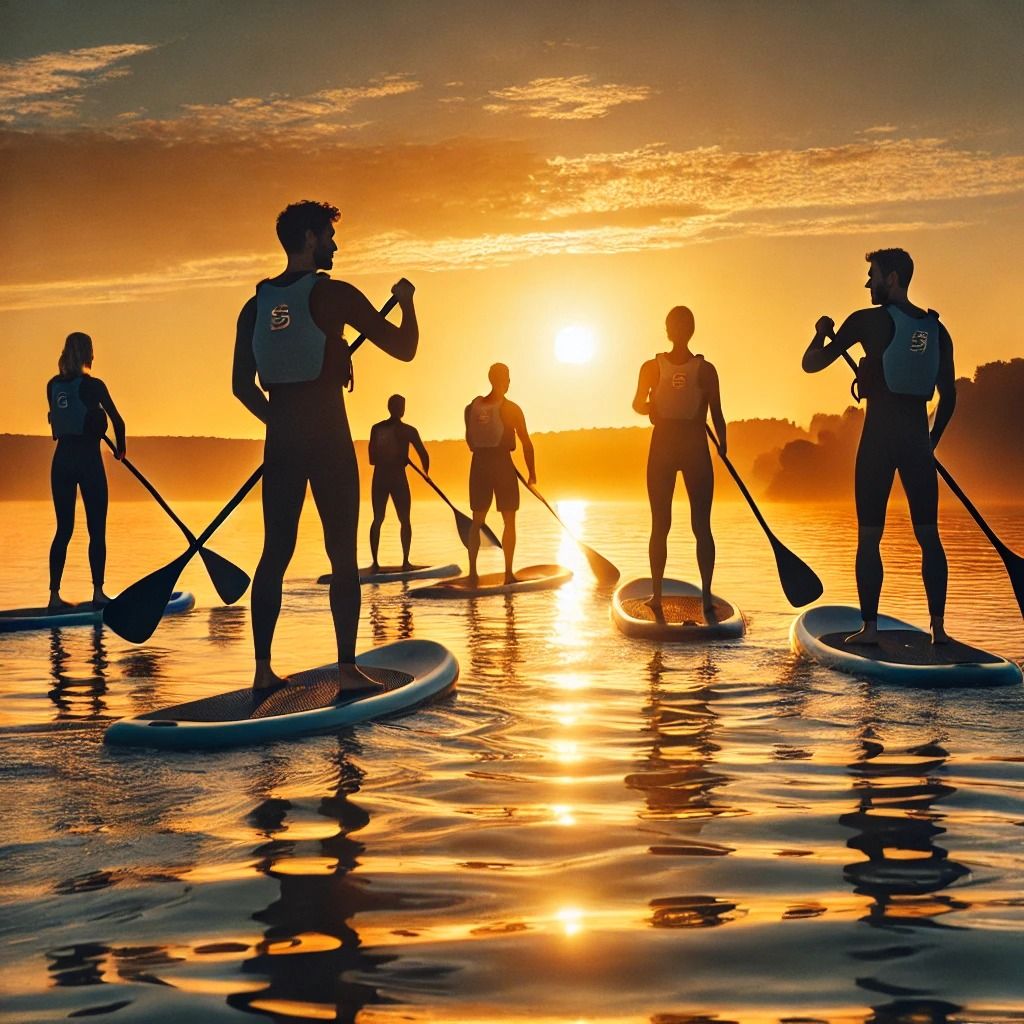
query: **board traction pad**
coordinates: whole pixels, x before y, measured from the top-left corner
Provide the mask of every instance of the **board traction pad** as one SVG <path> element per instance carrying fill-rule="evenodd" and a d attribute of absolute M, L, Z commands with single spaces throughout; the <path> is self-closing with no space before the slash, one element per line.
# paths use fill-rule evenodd
<path fill-rule="evenodd" d="M 696 596 L 680 596 L 663 596 L 662 601 L 663 618 L 659 620 L 653 611 L 646 603 L 646 599 L 628 598 L 621 600 L 620 604 L 624 613 L 631 618 L 647 622 L 663 622 L 668 625 L 682 625 L 691 623 L 697 626 L 714 626 L 732 617 L 736 612 L 729 604 L 717 598 L 713 602 L 719 621 L 710 624 L 705 620 L 701 598 Z"/>
<path fill-rule="evenodd" d="M 229 722 L 280 716 L 348 704 L 367 697 L 401 688 L 414 680 L 414 675 L 397 670 L 368 666 L 359 666 L 361 672 L 383 687 L 383 691 L 358 691 L 355 697 L 339 699 L 336 675 L 331 669 L 312 669 L 287 677 L 292 684 L 274 690 L 267 696 L 256 695 L 250 687 L 180 704 L 138 716 L 142 721 L 208 722 Z"/>
<path fill-rule="evenodd" d="M 846 654 L 852 654 L 871 661 L 910 666 L 931 667 L 965 664 L 999 664 L 1002 659 L 987 652 L 957 641 L 939 645 L 933 645 L 929 634 L 916 630 L 879 630 L 879 641 L 878 645 L 850 644 L 845 641 L 850 632 L 835 632 L 821 635 L 818 639 L 823 645 Z"/>

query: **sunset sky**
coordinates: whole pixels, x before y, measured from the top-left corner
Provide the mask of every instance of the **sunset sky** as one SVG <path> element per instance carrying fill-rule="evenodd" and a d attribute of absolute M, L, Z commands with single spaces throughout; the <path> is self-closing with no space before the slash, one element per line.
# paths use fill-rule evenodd
<path fill-rule="evenodd" d="M 397 364 L 368 346 L 357 358 L 355 394 L 347 398 L 355 435 L 364 438 L 394 390 L 408 396 L 408 418 L 427 437 L 458 436 L 464 403 L 486 389 L 486 368 L 500 358 L 512 367 L 512 391 L 533 430 L 641 424 L 629 408 L 640 363 L 662 347 L 664 314 L 676 303 L 692 306 L 698 327 L 694 347 L 718 365 L 727 417 L 778 416 L 805 424 L 813 412 L 843 409 L 849 383 L 842 365 L 813 378 L 800 372 L 800 357 L 819 314 L 840 318 L 866 303 L 864 251 L 902 244 L 918 263 L 911 297 L 940 311 L 955 341 L 958 373 L 1024 352 L 1017 308 L 1024 219 L 1024 5 L 1010 2 L 743 2 L 487 3 L 29 2 L 0 6 L 0 231 L 4 252 L 0 370 L 8 386 L 0 432 L 47 433 L 43 388 L 69 330 L 86 330 L 96 339 L 97 364 L 133 434 L 260 435 L 260 426 L 230 394 L 234 318 L 258 281 L 283 266 L 272 224 L 282 206 L 300 198 L 325 199 L 344 210 L 333 276 L 353 281 L 379 306 L 399 275 L 416 283 L 422 345 L 414 364 Z M 594 359 L 577 366 L 556 361 L 555 337 L 569 325 L 593 334 Z"/>

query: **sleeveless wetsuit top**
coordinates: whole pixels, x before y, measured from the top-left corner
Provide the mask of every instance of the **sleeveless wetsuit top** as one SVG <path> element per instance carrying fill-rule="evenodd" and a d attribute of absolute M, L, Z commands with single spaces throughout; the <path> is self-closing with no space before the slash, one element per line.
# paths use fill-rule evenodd
<path fill-rule="evenodd" d="M 322 275 L 311 272 L 288 285 L 277 286 L 265 281 L 258 286 L 256 294 L 257 304 L 256 323 L 253 335 L 253 349 L 261 384 L 266 390 L 270 385 L 306 382 L 317 380 L 323 368 L 326 336 L 312 319 L 309 300 L 312 289 Z"/>
<path fill-rule="evenodd" d="M 408 452 L 410 443 L 409 430 L 406 425 L 400 422 L 383 421 L 373 426 L 371 438 L 375 466 L 382 468 L 404 467 L 408 459 Z"/>
<path fill-rule="evenodd" d="M 923 317 L 917 318 L 909 315 L 893 305 L 887 305 L 886 309 L 894 323 L 894 334 L 882 356 L 882 368 L 886 387 L 894 394 L 916 396 L 931 400 L 938 376 L 940 357 L 940 331 L 938 314 L 931 310 Z"/>
<path fill-rule="evenodd" d="M 684 364 L 673 364 L 663 352 L 656 356 L 659 373 L 659 380 L 654 390 L 652 404 L 656 420 L 693 420 L 701 413 L 705 396 L 699 382 L 701 369 L 703 365 L 703 356 L 695 355 Z"/>
<path fill-rule="evenodd" d="M 506 437 L 506 425 L 501 415 L 504 399 L 496 403 L 486 401 L 484 397 L 478 396 L 471 405 L 468 424 L 468 438 L 471 450 L 486 449 L 509 448 Z"/>
<path fill-rule="evenodd" d="M 56 378 L 50 383 L 50 410 L 49 417 L 53 439 L 71 436 L 84 436 L 86 417 L 89 411 L 80 394 L 83 377 L 80 375 L 68 380 Z"/>

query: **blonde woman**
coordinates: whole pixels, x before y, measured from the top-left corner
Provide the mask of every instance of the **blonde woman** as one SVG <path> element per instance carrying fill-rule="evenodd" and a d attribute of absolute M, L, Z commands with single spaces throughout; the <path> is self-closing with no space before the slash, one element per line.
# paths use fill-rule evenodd
<path fill-rule="evenodd" d="M 93 585 L 93 604 L 103 604 L 109 600 L 103 590 L 106 555 L 105 533 L 108 502 L 107 482 L 100 450 L 101 439 L 106 431 L 108 415 L 114 428 L 118 459 L 122 458 L 126 450 L 125 426 L 104 383 L 90 374 L 94 357 L 92 340 L 88 334 L 74 332 L 67 337 L 58 364 L 58 374 L 47 383 L 48 418 L 56 445 L 51 468 L 51 486 L 56 518 L 56 528 L 49 555 L 50 583 L 49 610 L 69 607 L 59 594 L 68 545 L 74 530 L 76 491 L 81 490 L 89 536 L 89 559 Z"/>

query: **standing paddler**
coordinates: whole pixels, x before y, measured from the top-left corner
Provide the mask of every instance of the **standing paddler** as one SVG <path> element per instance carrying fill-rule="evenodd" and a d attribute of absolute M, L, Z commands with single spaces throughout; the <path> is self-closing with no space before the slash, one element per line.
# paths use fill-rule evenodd
<path fill-rule="evenodd" d="M 242 308 L 237 323 L 233 370 L 233 393 L 266 427 L 263 486 L 264 548 L 253 581 L 251 601 L 256 662 L 253 689 L 270 691 L 286 682 L 271 669 L 271 646 L 281 603 L 283 577 L 294 550 L 300 514 L 309 485 L 323 526 L 325 546 L 331 565 L 330 603 L 337 641 L 340 691 L 367 691 L 379 688 L 353 664 L 361 598 L 356 557 L 359 496 L 357 463 L 342 392 L 351 377 L 351 357 L 342 333 L 347 324 L 397 360 L 410 361 L 416 354 L 419 335 L 411 283 L 403 278 L 391 288 L 403 314 L 400 327 L 389 323 L 354 285 L 328 277 L 338 247 L 334 239 L 339 210 L 326 203 L 304 201 L 288 206 L 277 218 L 276 231 L 288 260 L 279 276 L 260 282 L 253 297 Z"/>
<path fill-rule="evenodd" d="M 848 638 L 848 642 L 870 644 L 878 642 L 877 615 L 883 576 L 880 546 L 890 492 L 897 470 L 908 500 L 914 532 L 922 552 L 922 576 L 927 597 L 933 643 L 948 642 L 944 621 L 948 572 L 947 561 L 938 530 L 938 487 L 933 452 L 952 416 L 956 402 L 953 343 L 937 312 L 916 306 L 907 298 L 914 267 L 911 257 L 903 249 L 883 249 L 866 254 L 869 270 L 866 284 L 874 307 L 854 311 L 835 333 L 833 320 L 825 315 L 816 322 L 816 332 L 803 357 L 802 366 L 807 373 L 820 372 L 859 342 L 865 351 L 857 370 L 858 396 L 868 403 L 856 460 L 855 493 L 858 527 L 856 574 L 863 628 Z M 929 428 L 927 404 L 937 387 L 939 398 L 933 425 Z"/>
<path fill-rule="evenodd" d="M 666 316 L 666 334 L 673 347 L 668 353 L 660 353 L 642 365 L 632 408 L 639 414 L 649 416 L 653 426 L 647 466 L 647 485 L 652 521 L 649 549 L 653 594 L 648 603 L 657 618 L 662 616 L 662 587 L 667 555 L 667 538 L 672 524 L 672 504 L 677 474 L 681 472 L 689 500 L 691 525 L 696 542 L 696 555 L 700 574 L 703 612 L 708 623 L 716 620 L 711 588 L 716 552 L 710 521 L 714 489 L 714 477 L 705 424 L 709 410 L 723 457 L 727 453 L 726 424 L 722 410 L 718 375 L 714 366 L 701 355 L 691 353 L 689 345 L 696 326 L 691 309 L 677 305 Z"/>

